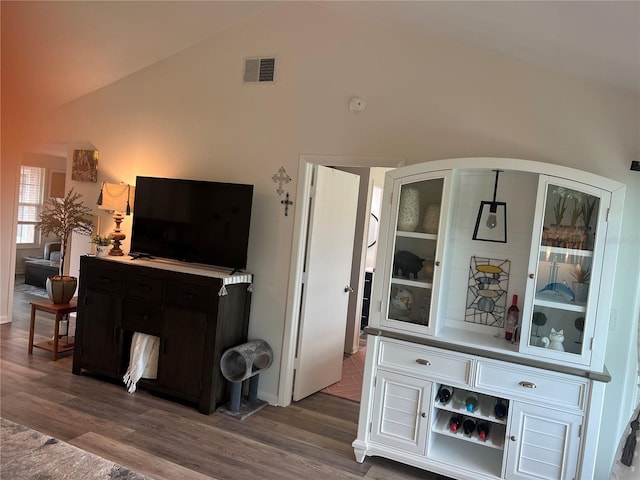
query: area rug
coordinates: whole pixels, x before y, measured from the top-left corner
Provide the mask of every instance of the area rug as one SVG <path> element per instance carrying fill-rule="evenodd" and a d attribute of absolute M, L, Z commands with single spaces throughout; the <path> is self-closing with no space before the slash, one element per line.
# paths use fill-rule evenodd
<path fill-rule="evenodd" d="M 82 450 L 72 445 L 45 435 L 22 425 L 0 418 L 0 479 L 41 480 L 151 480 L 150 478 L 139 474 L 103 458 Z"/>

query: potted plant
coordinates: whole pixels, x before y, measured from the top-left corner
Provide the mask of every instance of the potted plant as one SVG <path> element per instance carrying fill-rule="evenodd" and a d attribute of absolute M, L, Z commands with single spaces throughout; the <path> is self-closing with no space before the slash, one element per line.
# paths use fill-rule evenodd
<path fill-rule="evenodd" d="M 111 245 L 113 238 L 111 234 L 104 236 L 99 234 L 92 236 L 92 243 L 96 244 L 96 256 L 101 257 L 106 256 L 108 252 L 108 246 Z"/>
<path fill-rule="evenodd" d="M 92 233 L 93 226 L 89 216 L 93 212 L 80 201 L 81 195 L 71 189 L 63 199 L 50 198 L 46 201 L 37 226 L 41 229 L 41 233 L 45 235 L 52 234 L 60 238 L 61 247 L 60 254 L 59 274 L 48 278 L 46 284 L 47 292 L 53 304 L 68 304 L 75 292 L 77 285 L 77 278 L 64 275 L 64 268 L 69 240 L 73 231 L 87 236 Z"/>
<path fill-rule="evenodd" d="M 567 196 L 566 198 L 567 193 L 565 187 L 557 187 L 554 192 L 558 197 L 556 204 L 553 206 L 555 222 L 555 225 L 561 225 L 567 207 L 566 204 Z"/>
<path fill-rule="evenodd" d="M 580 264 L 577 264 L 573 271 L 571 273 L 575 280 L 573 284 L 575 296 L 575 300 L 578 302 L 585 303 L 587 299 L 589 285 L 588 285 L 590 278 L 590 267 L 584 267 Z"/>

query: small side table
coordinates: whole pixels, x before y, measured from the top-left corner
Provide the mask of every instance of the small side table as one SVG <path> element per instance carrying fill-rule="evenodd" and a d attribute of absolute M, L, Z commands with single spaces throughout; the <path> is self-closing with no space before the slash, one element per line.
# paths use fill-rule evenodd
<path fill-rule="evenodd" d="M 59 353 L 68 351 L 74 348 L 73 342 L 69 338 L 67 328 L 67 342 L 60 343 L 60 334 L 59 329 L 60 323 L 69 313 L 76 312 L 77 306 L 77 301 L 74 297 L 69 304 L 54 304 L 49 300 L 31 302 L 31 310 L 29 340 L 29 354 L 33 354 L 33 346 L 52 352 L 52 360 L 56 361 Z M 55 315 L 53 339 L 47 341 L 34 344 L 34 336 L 36 311 L 41 311 L 54 314 Z"/>

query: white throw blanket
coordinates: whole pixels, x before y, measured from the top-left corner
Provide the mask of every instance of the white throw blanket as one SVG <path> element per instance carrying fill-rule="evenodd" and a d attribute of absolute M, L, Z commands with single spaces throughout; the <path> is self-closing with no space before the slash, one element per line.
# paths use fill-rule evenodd
<path fill-rule="evenodd" d="M 128 388 L 129 393 L 135 392 L 137 382 L 142 378 L 146 378 L 153 379 L 157 378 L 157 369 L 159 346 L 159 337 L 149 335 L 137 332 L 134 332 L 131 345 L 129 367 L 123 378 L 124 383 Z"/>

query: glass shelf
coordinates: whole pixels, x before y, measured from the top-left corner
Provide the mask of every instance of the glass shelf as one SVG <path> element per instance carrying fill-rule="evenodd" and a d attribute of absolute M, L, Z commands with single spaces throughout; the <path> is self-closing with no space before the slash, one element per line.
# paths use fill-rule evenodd
<path fill-rule="evenodd" d="M 534 305 L 544 307 L 575 312 L 580 312 L 582 313 L 586 311 L 586 304 L 575 303 L 571 302 L 564 302 L 556 300 L 552 300 L 541 298 L 537 295 L 535 300 Z"/>
<path fill-rule="evenodd" d="M 391 283 L 394 284 L 414 287 L 419 288 L 432 289 L 432 283 L 419 280 L 413 280 L 396 277 L 392 277 Z"/>
<path fill-rule="evenodd" d="M 426 240 L 431 240 L 436 241 L 439 235 L 435 234 L 430 234 L 418 232 L 397 231 L 396 234 L 397 237 L 412 238 Z"/>

